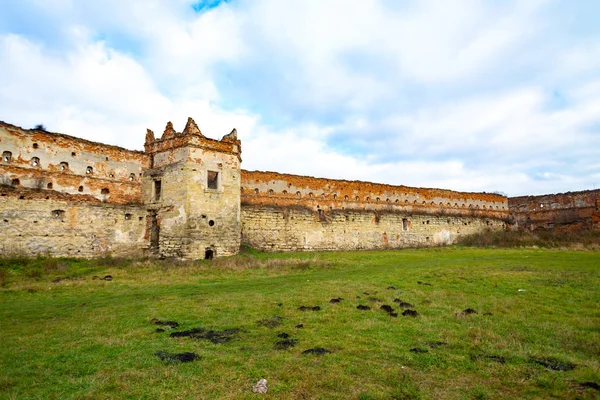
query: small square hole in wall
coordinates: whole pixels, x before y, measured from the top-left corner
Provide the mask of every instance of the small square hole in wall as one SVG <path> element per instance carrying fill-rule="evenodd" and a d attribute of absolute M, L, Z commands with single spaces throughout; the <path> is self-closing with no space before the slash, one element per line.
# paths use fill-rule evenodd
<path fill-rule="evenodd" d="M 210 189 L 218 189 L 218 178 L 219 172 L 215 171 L 207 171 L 207 187 Z"/>
<path fill-rule="evenodd" d="M 125 216 L 125 220 L 131 220 L 132 216 L 132 214 L 128 213 L 126 213 Z"/>
<path fill-rule="evenodd" d="M 161 196 L 161 180 L 155 180 L 154 183 L 154 200 L 156 201 L 160 200 Z"/>

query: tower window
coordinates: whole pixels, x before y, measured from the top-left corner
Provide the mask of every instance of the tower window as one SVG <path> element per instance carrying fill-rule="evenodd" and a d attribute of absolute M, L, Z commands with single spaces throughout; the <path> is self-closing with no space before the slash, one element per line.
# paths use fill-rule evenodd
<path fill-rule="evenodd" d="M 86 174 L 92 174 L 93 172 L 93 167 L 89 166 L 86 169 Z"/>
<path fill-rule="evenodd" d="M 161 196 L 161 180 L 158 180 L 154 181 L 154 197 L 155 201 L 156 201 L 160 200 Z"/>
<path fill-rule="evenodd" d="M 31 160 L 31 165 L 34 167 L 38 167 L 40 164 L 40 159 L 37 157 L 33 157 Z"/>
<path fill-rule="evenodd" d="M 215 171 L 208 171 L 207 174 L 207 187 L 210 189 L 218 189 L 218 180 L 219 172 Z"/>
<path fill-rule="evenodd" d="M 65 171 L 69 169 L 69 166 L 67 162 L 61 162 L 60 165 L 60 169 L 61 171 Z"/>
<path fill-rule="evenodd" d="M 402 218 L 402 222 L 403 230 L 406 231 L 408 230 L 408 221 L 405 217 L 403 220 Z"/>
<path fill-rule="evenodd" d="M 11 162 L 12 158 L 12 153 L 9 151 L 4 151 L 2 155 L 2 161 L 6 163 L 7 163 Z"/>

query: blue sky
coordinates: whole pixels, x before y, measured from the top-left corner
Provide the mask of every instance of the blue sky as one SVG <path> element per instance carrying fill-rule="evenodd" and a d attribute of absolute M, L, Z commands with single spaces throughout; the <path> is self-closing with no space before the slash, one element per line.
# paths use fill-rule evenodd
<path fill-rule="evenodd" d="M 483 1 L 319 0 L 0 0 L 0 119 L 26 128 L 42 122 L 50 130 L 141 150 L 146 127 L 160 134 L 168 120 L 180 131 L 190 115 L 208 137 L 220 137 L 236 126 L 243 144 L 243 168 L 467 191 L 498 191 L 510 195 L 537 194 L 600 188 L 600 23 L 600 2 L 544 0 Z"/>

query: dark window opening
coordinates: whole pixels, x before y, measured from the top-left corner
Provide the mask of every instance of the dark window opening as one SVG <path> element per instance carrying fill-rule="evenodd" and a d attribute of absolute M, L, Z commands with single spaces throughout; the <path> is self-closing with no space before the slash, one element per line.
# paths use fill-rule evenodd
<path fill-rule="evenodd" d="M 40 159 L 37 157 L 33 157 L 31 160 L 31 165 L 34 167 L 38 167 L 40 164 Z"/>
<path fill-rule="evenodd" d="M 65 211 L 63 210 L 53 210 L 52 212 L 52 216 L 55 218 L 63 218 L 65 213 Z"/>
<path fill-rule="evenodd" d="M 150 244 L 151 248 L 156 250 L 159 246 L 159 242 L 160 228 L 158 224 L 158 221 L 157 214 L 154 212 L 150 214 Z"/>
<path fill-rule="evenodd" d="M 126 213 L 125 216 L 125 220 L 131 220 L 132 214 L 128 213 Z"/>
<path fill-rule="evenodd" d="M 108 188 L 105 188 L 101 189 L 101 194 L 103 195 L 107 195 L 109 194 L 109 190 Z"/>
<path fill-rule="evenodd" d="M 76 153 L 74 152 L 72 152 L 71 155 L 72 157 L 76 157 Z"/>
<path fill-rule="evenodd" d="M 38 143 L 33 143 L 33 147 L 34 149 L 38 149 L 39 145 L 38 147 Z"/>
<path fill-rule="evenodd" d="M 427 219 L 426 224 L 430 224 L 430 221 L 428 220 Z"/>
<path fill-rule="evenodd" d="M 24 197 L 23 195 L 19 197 L 20 200 L 25 199 L 25 195 Z"/>
<path fill-rule="evenodd" d="M 155 201 L 156 201 L 160 200 L 161 196 L 161 180 L 158 180 L 154 181 L 154 197 Z"/>
<path fill-rule="evenodd" d="M 215 256 L 215 251 L 212 249 L 209 248 L 205 250 L 205 255 L 204 259 L 207 260 L 212 260 Z"/>
<path fill-rule="evenodd" d="M 301 196 L 301 192 L 299 191 L 297 191 L 296 194 L 297 197 L 300 197 Z"/>
<path fill-rule="evenodd" d="M 402 218 L 402 222 L 403 230 L 406 231 L 408 230 L 408 221 L 405 217 L 403 220 Z"/>
<path fill-rule="evenodd" d="M 269 195 L 273 195 L 274 193 L 273 189 L 270 189 L 269 191 Z"/>
<path fill-rule="evenodd" d="M 218 189 L 218 177 L 219 173 L 216 171 L 208 171 L 207 174 L 207 187 L 210 189 Z"/>
<path fill-rule="evenodd" d="M 67 162 L 61 162 L 60 165 L 60 169 L 61 171 L 65 171 L 69 169 L 69 166 Z"/>
<path fill-rule="evenodd" d="M 9 151 L 4 151 L 2 155 L 2 161 L 6 163 L 7 163 L 11 162 L 12 158 L 12 153 Z"/>
<path fill-rule="evenodd" d="M 93 172 L 93 167 L 89 166 L 86 169 L 86 174 L 92 174 Z"/>
<path fill-rule="evenodd" d="M 110 173 L 109 176 L 110 178 L 114 178 L 114 173 Z"/>
<path fill-rule="evenodd" d="M 11 185 L 14 186 L 19 186 L 20 184 L 20 180 L 17 178 L 13 179 L 12 178 Z"/>
<path fill-rule="evenodd" d="M 47 184 L 47 189 L 52 189 L 53 187 L 53 183 L 51 182 Z"/>
<path fill-rule="evenodd" d="M 208 224 L 210 225 L 208 226 L 212 226 L 211 227 L 215 225 L 215 221 L 214 220 L 210 220 Z"/>
<path fill-rule="evenodd" d="M 135 179 L 135 174 L 131 173 L 129 177 L 129 181 L 134 181 Z"/>
<path fill-rule="evenodd" d="M 78 191 L 79 192 L 83 192 L 83 188 L 84 190 L 83 186 L 79 186 Z"/>

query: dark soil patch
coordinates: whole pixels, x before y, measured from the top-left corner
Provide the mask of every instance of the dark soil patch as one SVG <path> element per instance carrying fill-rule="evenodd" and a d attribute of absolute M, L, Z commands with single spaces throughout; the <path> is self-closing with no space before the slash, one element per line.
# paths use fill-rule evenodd
<path fill-rule="evenodd" d="M 283 303 L 277 303 L 278 308 L 279 307 L 282 307 L 283 305 Z"/>
<path fill-rule="evenodd" d="M 334 298 L 329 301 L 330 304 L 334 304 L 339 303 L 344 300 L 343 298 L 339 297 L 338 298 Z"/>
<path fill-rule="evenodd" d="M 297 309 L 300 311 L 319 311 L 321 310 L 320 306 L 312 306 L 314 307 L 306 306 L 301 306 Z"/>
<path fill-rule="evenodd" d="M 302 354 L 313 354 L 322 355 L 326 354 L 331 353 L 330 351 L 324 348 L 322 348 L 318 347 L 320 348 L 313 348 L 303 351 Z"/>
<path fill-rule="evenodd" d="M 398 313 L 394 312 L 390 312 L 387 314 L 391 317 L 398 317 Z"/>
<path fill-rule="evenodd" d="M 59 277 L 57 278 L 53 280 L 52 279 L 52 283 L 58 283 L 62 281 L 69 280 L 73 279 L 72 278 L 66 277 Z"/>
<path fill-rule="evenodd" d="M 429 286 L 433 286 L 429 283 L 423 282 L 421 281 L 416 282 L 420 285 Z"/>
<path fill-rule="evenodd" d="M 207 330 L 203 328 L 194 328 L 188 331 L 176 332 L 170 333 L 170 337 L 189 337 L 193 339 L 203 339 L 211 341 L 213 343 L 218 344 L 228 342 L 232 340 L 236 334 L 237 334 L 241 331 L 238 329 L 232 329 L 220 331 L 211 330 Z"/>
<path fill-rule="evenodd" d="M 464 315 L 477 314 L 477 311 L 471 308 L 466 308 L 468 309 L 463 310 Z"/>
<path fill-rule="evenodd" d="M 370 310 L 371 308 L 371 307 L 363 305 L 358 305 L 356 308 L 359 310 Z"/>
<path fill-rule="evenodd" d="M 154 354 L 158 357 L 163 361 L 167 363 L 173 363 L 180 362 L 184 363 L 187 362 L 191 362 L 201 357 L 196 354 L 191 352 L 177 353 L 172 353 L 161 351 Z"/>
<path fill-rule="evenodd" d="M 471 360 L 476 361 L 480 359 L 483 359 L 496 362 L 501 364 L 505 364 L 506 362 L 505 358 L 500 356 L 481 354 L 477 354 L 479 355 L 471 355 Z"/>
<path fill-rule="evenodd" d="M 92 280 L 97 280 L 112 281 L 113 279 L 112 275 L 107 275 L 103 277 L 95 276 L 93 276 Z"/>
<path fill-rule="evenodd" d="M 283 339 L 286 339 L 290 337 L 291 336 L 287 333 L 284 332 L 279 334 L 276 336 Z"/>
<path fill-rule="evenodd" d="M 415 306 L 407 302 L 401 301 L 397 302 L 400 303 L 397 305 L 401 308 L 411 308 Z"/>
<path fill-rule="evenodd" d="M 178 322 L 174 321 L 162 321 L 155 318 L 151 320 L 156 325 L 163 326 L 167 326 L 171 328 L 175 328 L 179 327 L 179 326 Z"/>
<path fill-rule="evenodd" d="M 304 328 L 304 325 L 302 324 L 298 324 L 294 327 L 300 329 Z"/>
<path fill-rule="evenodd" d="M 394 310 L 391 306 L 387 305 L 383 305 L 379 308 L 389 313 L 392 313 Z"/>
<path fill-rule="evenodd" d="M 530 357 L 530 360 L 535 363 L 543 366 L 549 369 L 556 371 L 567 371 L 575 369 L 576 365 L 572 363 L 559 360 L 555 358 L 551 357 Z"/>
<path fill-rule="evenodd" d="M 155 331 L 156 333 L 160 333 L 165 332 L 165 329 L 161 328 L 157 328 Z"/>
<path fill-rule="evenodd" d="M 482 314 L 484 315 L 482 316 L 490 316 L 494 315 L 490 312 L 486 312 Z"/>
<path fill-rule="evenodd" d="M 600 391 L 600 386 L 599 384 L 594 382 L 588 381 L 589 382 L 584 382 L 578 385 L 584 388 L 590 388 Z"/>
<path fill-rule="evenodd" d="M 298 339 L 286 339 L 276 343 L 274 347 L 277 350 L 285 350 L 295 346 L 298 343 Z"/>
<path fill-rule="evenodd" d="M 282 323 L 283 318 L 278 316 L 273 316 L 273 317 L 257 321 L 257 325 L 262 326 L 268 327 L 269 328 L 274 328 L 280 326 Z"/>
<path fill-rule="evenodd" d="M 428 353 L 429 351 L 428 349 L 422 348 L 412 348 L 408 351 L 416 353 Z"/>
<path fill-rule="evenodd" d="M 435 342 L 430 342 L 426 343 L 427 346 L 433 349 L 435 349 L 439 347 L 447 345 L 447 343 L 446 342 L 438 341 L 433 341 Z"/>
<path fill-rule="evenodd" d="M 419 315 L 417 311 L 415 310 L 407 309 L 401 314 L 404 316 L 417 317 Z"/>
<path fill-rule="evenodd" d="M 396 290 L 398 289 L 394 286 L 388 286 L 387 289 L 390 290 Z"/>

